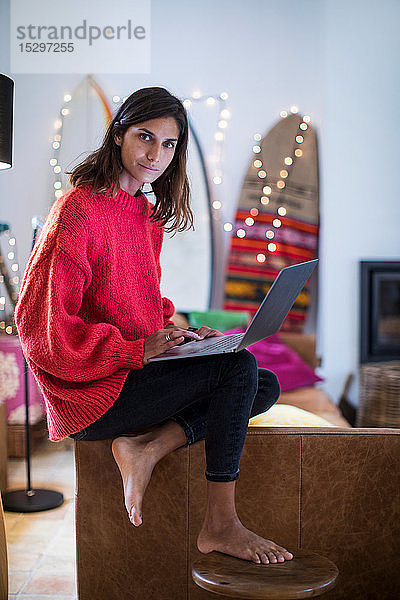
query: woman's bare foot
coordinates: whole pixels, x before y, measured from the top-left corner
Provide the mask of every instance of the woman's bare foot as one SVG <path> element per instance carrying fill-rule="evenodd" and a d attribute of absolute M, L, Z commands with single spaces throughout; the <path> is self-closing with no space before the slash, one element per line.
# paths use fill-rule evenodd
<path fill-rule="evenodd" d="M 217 551 L 242 559 L 265 564 L 281 562 L 292 559 L 293 555 L 284 548 L 276 544 L 272 541 L 261 537 L 246 528 L 238 518 L 224 526 L 213 530 L 204 525 L 197 539 L 197 546 L 200 551 L 205 554 L 213 551 Z"/>
<path fill-rule="evenodd" d="M 120 471 L 123 483 L 125 504 L 130 520 L 134 526 L 142 525 L 142 500 L 153 470 L 158 461 L 169 453 L 186 443 L 186 437 L 182 428 L 175 421 L 169 421 L 144 433 L 131 436 L 121 436 L 112 441 L 112 453 Z"/>
<path fill-rule="evenodd" d="M 137 436 L 133 437 L 120 437 L 115 439 L 112 444 L 112 450 L 114 458 L 119 468 L 123 483 L 125 505 L 130 519 L 133 525 L 138 526 L 142 523 L 142 500 L 156 462 L 152 455 L 151 448 L 147 442 L 143 440 L 143 436 Z"/>

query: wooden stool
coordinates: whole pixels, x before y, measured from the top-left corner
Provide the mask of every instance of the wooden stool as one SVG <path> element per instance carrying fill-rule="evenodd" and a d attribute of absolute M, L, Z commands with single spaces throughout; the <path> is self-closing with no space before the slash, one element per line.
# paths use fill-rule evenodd
<path fill-rule="evenodd" d="M 206 590 L 222 596 L 247 599 L 282 600 L 301 599 L 319 596 L 334 587 L 339 572 L 335 564 L 322 556 L 305 550 L 298 549 L 293 551 L 294 559 L 282 563 L 258 564 L 228 556 L 221 553 L 213 552 L 196 562 L 192 569 L 192 576 L 195 583 L 200 587 Z"/>

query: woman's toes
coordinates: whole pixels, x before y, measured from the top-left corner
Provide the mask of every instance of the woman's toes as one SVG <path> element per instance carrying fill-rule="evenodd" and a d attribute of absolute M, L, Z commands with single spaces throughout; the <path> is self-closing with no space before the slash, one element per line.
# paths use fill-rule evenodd
<path fill-rule="evenodd" d="M 261 562 L 264 564 L 269 564 L 270 561 L 269 560 L 266 554 L 265 553 L 261 553 L 263 554 L 260 554 Z"/>
<path fill-rule="evenodd" d="M 282 554 L 285 560 L 289 560 L 293 558 L 293 554 L 286 550 L 285 548 L 277 546 L 277 554 Z"/>
<path fill-rule="evenodd" d="M 271 563 L 276 563 L 277 561 L 277 559 L 275 555 L 272 551 L 268 552 L 267 554 L 269 558 Z"/>
<path fill-rule="evenodd" d="M 133 525 L 138 526 L 142 524 L 142 518 L 140 513 L 136 510 L 135 506 L 132 506 L 129 516 L 130 520 Z"/>
<path fill-rule="evenodd" d="M 280 553 L 277 553 L 276 556 L 279 562 L 283 562 L 285 560 L 284 556 Z"/>
<path fill-rule="evenodd" d="M 259 564 L 261 563 L 261 561 L 259 556 L 255 551 L 252 555 L 251 560 L 256 563 Z"/>

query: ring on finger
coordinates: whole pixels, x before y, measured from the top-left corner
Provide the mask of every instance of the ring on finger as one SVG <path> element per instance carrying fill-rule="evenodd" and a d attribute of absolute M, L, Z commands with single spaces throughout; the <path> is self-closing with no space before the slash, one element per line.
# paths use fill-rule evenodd
<path fill-rule="evenodd" d="M 171 338 L 169 334 L 167 334 L 165 338 L 167 342 L 171 341 Z"/>

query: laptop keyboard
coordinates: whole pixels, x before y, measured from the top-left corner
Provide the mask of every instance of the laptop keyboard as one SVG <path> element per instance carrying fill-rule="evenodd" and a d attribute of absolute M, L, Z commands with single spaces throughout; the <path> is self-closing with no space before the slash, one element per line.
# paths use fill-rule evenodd
<path fill-rule="evenodd" d="M 201 342 L 193 342 L 193 344 L 189 344 L 185 345 L 185 355 L 194 353 L 199 354 L 207 354 L 215 350 L 219 351 L 234 348 L 240 342 L 244 335 L 243 333 L 239 333 L 225 336 L 217 337 L 208 340 L 210 343 L 204 346 L 200 347 Z"/>

